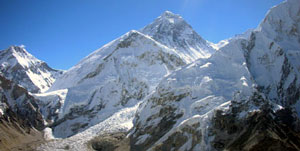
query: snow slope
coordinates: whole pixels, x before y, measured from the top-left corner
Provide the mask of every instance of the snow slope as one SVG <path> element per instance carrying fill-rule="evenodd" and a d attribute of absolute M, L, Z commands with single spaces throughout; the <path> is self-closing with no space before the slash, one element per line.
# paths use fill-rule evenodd
<path fill-rule="evenodd" d="M 52 140 L 47 143 L 43 144 L 37 148 L 37 150 L 50 151 L 64 151 L 66 146 L 69 146 L 69 150 L 76 151 L 82 151 L 89 150 L 88 147 L 87 142 L 93 138 L 97 136 L 109 133 L 121 132 L 125 132 L 129 131 L 132 127 L 133 125 L 132 121 L 139 105 L 139 102 L 138 104 L 132 107 L 124 108 L 119 111 L 115 113 L 110 117 L 103 121 L 93 126 L 88 129 L 73 136 L 63 139 L 55 138 L 57 139 Z"/>
<path fill-rule="evenodd" d="M 143 150 L 157 146 L 154 144 L 166 143 L 165 140 L 177 131 L 178 127 L 187 121 L 193 121 L 193 119 L 201 119 L 201 125 L 198 129 L 203 130 L 201 139 L 204 140 L 198 143 L 200 147 L 195 150 L 210 150 L 208 132 L 204 129 L 209 126 L 210 119 L 213 117 L 215 110 L 223 106 L 225 107 L 230 105 L 230 101 L 234 97 L 238 100 L 247 100 L 251 95 L 254 90 L 250 72 L 248 70 L 245 57 L 244 57 L 241 42 L 245 42 L 245 40 L 235 40 L 235 42 L 230 43 L 222 48 L 209 58 L 205 60 L 200 60 L 190 64 L 179 70 L 172 73 L 160 83 L 153 94 L 147 97 L 147 100 L 143 103 L 143 107 L 139 109 L 135 122 L 135 126 L 131 133 L 133 143 L 132 146 L 135 150 Z M 190 150 L 192 146 L 186 145 L 179 149 L 181 150 Z M 189 137 L 191 140 L 193 137 Z M 195 120 L 196 122 L 200 120 Z"/>
<path fill-rule="evenodd" d="M 18 46 L 11 46 L 6 50 L 0 51 L 0 72 L 7 78 L 16 82 L 20 85 L 27 89 L 28 91 L 36 93 L 39 92 L 43 92 L 49 89 L 49 88 L 58 76 L 62 74 L 62 71 L 55 70 L 51 68 L 43 61 L 39 60 L 27 52 L 24 47 Z"/>
<path fill-rule="evenodd" d="M 300 92 L 299 80 L 300 76 L 299 72 L 300 70 L 300 64 L 299 60 L 300 52 L 300 1 L 298 0 L 288 0 L 288 1 L 272 8 L 268 13 L 266 17 L 259 26 L 257 30 L 252 34 L 249 41 L 249 45 L 246 52 L 249 69 L 256 83 L 260 86 L 259 89 L 267 95 L 269 99 L 285 106 L 293 105 L 299 100 Z M 299 114 L 300 108 L 296 108 Z"/>
<path fill-rule="evenodd" d="M 138 31 L 131 31 L 97 50 L 85 58 L 57 79 L 47 93 L 34 95 L 42 100 L 42 111 L 53 131 L 54 136 L 67 139 L 57 139 L 39 147 L 43 150 L 62 150 L 68 145 L 74 150 L 87 150 L 85 143 L 95 136 L 105 133 L 128 131 L 131 127 L 130 136 L 131 150 L 221 150 L 238 147 L 250 148 L 261 142 L 259 132 L 261 126 L 269 128 L 264 136 L 280 142 L 284 146 L 299 148 L 287 135 L 283 140 L 280 136 L 287 125 L 293 133 L 297 124 L 300 111 L 299 103 L 300 89 L 299 77 L 300 65 L 299 56 L 300 40 L 299 36 L 300 6 L 300 0 L 288 0 L 271 9 L 257 29 L 251 30 L 230 39 L 222 41 L 218 44 L 212 44 L 204 40 L 179 16 L 166 11 L 151 24 Z M 293 121 L 289 123 L 281 122 L 286 116 Z M 298 111 L 298 117 L 294 114 L 293 110 Z"/>
<path fill-rule="evenodd" d="M 56 116 L 48 119 L 53 121 L 51 126 L 56 137 L 67 137 L 77 133 L 104 120 L 122 108 L 133 106 L 154 90 L 163 77 L 167 76 L 177 69 L 199 58 L 208 58 L 215 50 L 204 40 L 179 16 L 167 11 L 160 16 L 152 23 L 144 28 L 140 31 L 131 31 L 117 39 L 105 45 L 82 60 L 75 66 L 62 75 L 51 87 L 48 92 L 68 89 L 63 103 L 55 105 L 57 110 L 59 108 L 58 114 L 47 113 L 44 115 L 51 115 Z M 51 113 L 47 106 L 43 108 Z M 43 99 L 49 99 L 47 95 Z M 158 30 L 157 26 L 160 26 Z"/>
<path fill-rule="evenodd" d="M 62 75 L 61 78 L 57 79 L 53 85 L 49 90 L 49 92 L 63 89 L 67 89 L 66 97 L 58 114 L 58 118 L 52 125 L 55 137 L 66 137 L 77 133 L 86 129 L 91 126 L 103 121 L 117 111 L 125 107 L 131 107 L 135 105 L 147 95 L 155 88 L 162 78 L 181 66 L 185 65 L 186 60 L 180 57 L 176 50 L 167 47 L 157 42 L 150 37 L 137 31 L 130 31 L 121 37 L 102 47 L 85 58 L 76 65 Z"/>
<path fill-rule="evenodd" d="M 269 127 L 275 126 L 274 120 L 281 117 L 276 113 L 291 108 L 299 113 L 299 102 L 300 92 L 298 79 L 300 78 L 299 74 L 300 68 L 299 59 L 300 38 L 299 34 L 300 0 L 288 0 L 271 9 L 264 20 L 257 29 L 243 36 L 231 39 L 209 58 L 205 60 L 202 59 L 190 64 L 179 70 L 172 73 L 161 81 L 154 93 L 149 96 L 138 111 L 134 124 L 134 128 L 131 132 L 131 150 L 225 150 L 232 147 L 248 139 L 248 148 L 257 147 L 256 143 L 265 143 L 258 138 L 269 137 L 285 142 L 280 146 L 289 146 L 288 142 L 294 139 L 286 137 L 286 141 L 274 136 L 280 135 L 273 129 L 269 129 L 270 133 L 260 136 L 256 135 L 256 129 L 248 126 L 252 124 L 258 127 L 255 123 L 237 122 L 238 121 L 246 121 L 257 115 L 269 120 L 269 116 L 272 116 L 267 123 L 274 122 Z M 249 127 L 250 137 L 245 131 L 239 131 L 245 127 Z M 294 120 L 289 121 L 292 123 L 297 122 L 299 117 L 293 115 Z M 296 144 L 293 148 L 298 148 L 300 144 Z M 237 144 L 230 144 L 236 141 Z M 232 125 L 234 127 L 226 127 Z"/>
<path fill-rule="evenodd" d="M 58 119 L 59 115 L 60 113 L 61 115 L 62 108 L 64 104 L 68 90 L 69 89 L 62 89 L 60 90 L 42 93 L 35 94 L 31 94 L 38 100 L 37 102 L 41 109 L 40 110 L 44 117 L 45 122 L 46 120 L 47 125 L 53 124 L 54 121 Z"/>

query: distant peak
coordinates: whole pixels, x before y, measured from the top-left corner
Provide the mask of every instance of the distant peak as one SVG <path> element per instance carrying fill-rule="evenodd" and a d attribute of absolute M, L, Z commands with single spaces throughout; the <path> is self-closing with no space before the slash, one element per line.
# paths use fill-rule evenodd
<path fill-rule="evenodd" d="M 162 13 L 160 17 L 163 18 L 183 18 L 181 16 L 173 13 L 169 11 L 164 11 L 166 12 Z"/>
<path fill-rule="evenodd" d="M 25 46 L 23 45 L 20 46 L 10 46 L 8 49 L 8 51 L 12 52 L 11 53 L 15 52 L 16 53 L 20 53 L 25 54 L 23 53 L 27 54 L 29 53 L 25 50 Z"/>
<path fill-rule="evenodd" d="M 175 16 L 175 14 L 170 11 L 167 11 L 163 12 L 161 16 Z"/>
<path fill-rule="evenodd" d="M 179 30 L 188 29 L 191 31 L 192 31 L 192 27 L 180 16 L 181 15 L 175 14 L 169 11 L 166 11 L 163 13 L 150 24 L 146 26 L 142 29 L 140 30 L 141 32 L 142 33 L 146 35 L 153 36 L 155 33 L 160 32 L 160 33 L 171 32 L 174 30 Z"/>

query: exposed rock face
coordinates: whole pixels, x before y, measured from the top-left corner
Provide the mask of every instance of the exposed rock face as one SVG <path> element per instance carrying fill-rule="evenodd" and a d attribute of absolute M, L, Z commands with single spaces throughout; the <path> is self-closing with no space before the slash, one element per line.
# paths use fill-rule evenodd
<path fill-rule="evenodd" d="M 124 133 L 112 133 L 114 134 L 110 134 L 102 135 L 98 136 L 89 141 L 88 144 L 89 148 L 96 151 L 128 151 L 130 150 L 130 146 L 128 140 L 128 138 L 126 138 L 126 134 Z"/>
<path fill-rule="evenodd" d="M 221 110 L 217 110 L 214 117 L 212 121 L 212 125 L 210 128 L 210 132 L 214 135 L 214 139 L 211 143 L 214 150 L 247 150 L 251 151 L 258 150 L 299 150 L 300 144 L 300 126 L 299 119 L 295 113 L 288 108 L 284 108 L 274 111 L 272 105 L 258 96 L 253 96 L 249 102 L 242 103 L 232 102 L 229 112 L 225 112 Z M 259 106 L 259 110 L 252 112 L 248 112 L 246 116 L 241 117 L 241 113 L 246 113 L 250 103 L 252 103 Z"/>
<path fill-rule="evenodd" d="M 150 147 L 164 135 L 171 129 L 176 122 L 177 119 L 183 116 L 183 113 L 179 112 L 176 112 L 177 107 L 175 105 L 169 104 L 167 103 L 172 102 L 177 102 L 181 100 L 183 98 L 189 94 L 185 93 L 177 95 L 170 93 L 163 93 L 161 97 L 152 97 L 150 101 L 153 101 L 152 107 L 157 105 L 162 106 L 161 110 L 155 114 L 150 115 L 152 116 L 146 117 L 137 117 L 137 121 L 140 118 L 147 118 L 144 120 L 149 121 L 159 121 L 157 122 L 152 122 L 144 126 L 142 122 L 136 123 L 135 128 L 137 130 L 132 137 L 131 135 L 131 149 L 134 150 L 145 150 L 145 149 Z M 145 138 L 142 143 L 139 139 L 144 139 L 136 136 L 144 136 Z M 147 136 L 152 136 L 150 137 L 147 140 Z M 144 116 L 142 115 L 136 115 L 139 116 Z M 148 111 L 149 113 L 152 111 Z"/>
<path fill-rule="evenodd" d="M 146 128 L 148 136 L 144 138 L 135 136 L 143 136 L 143 132 L 137 124 L 136 129 L 141 134 L 134 133 L 131 138 L 131 149 L 134 150 L 187 150 L 234 150 L 246 150 L 250 151 L 259 150 L 299 150 L 300 144 L 300 121 L 296 113 L 289 108 L 281 108 L 267 100 L 256 92 L 255 94 L 247 100 L 233 101 L 212 111 L 207 115 L 209 119 L 203 120 L 203 117 L 194 117 L 182 122 L 179 126 L 170 130 L 170 128 L 174 123 L 170 124 L 169 128 L 159 129 L 162 127 L 157 127 L 157 129 Z M 164 119 L 162 123 L 175 120 Z M 159 138 L 155 137 L 162 132 Z M 208 121 L 210 125 L 206 125 Z M 156 133 L 156 131 L 160 131 L 160 133 Z"/>
<path fill-rule="evenodd" d="M 4 77 L 0 75 L 0 86 L 1 102 L 3 114 L 1 115 L 5 115 L 5 110 L 9 110 L 10 112 L 14 112 L 20 118 L 27 119 L 24 121 L 26 121 L 33 127 L 39 130 L 41 130 L 44 128 L 42 115 L 41 114 L 39 110 L 39 106 L 37 105 L 37 101 L 34 97 L 29 94 L 27 90 L 23 88 L 9 80 L 5 79 Z"/>
<path fill-rule="evenodd" d="M 26 51 L 23 47 L 15 46 L 11 46 L 6 50 L 0 51 L 0 71 L 7 79 L 11 80 L 25 88 L 30 92 L 36 93 L 39 92 L 43 92 L 47 90 L 51 86 L 55 79 L 63 73 L 62 71 L 55 70 L 51 68 L 44 62 L 37 59 Z"/>
<path fill-rule="evenodd" d="M 0 150 L 13 150 L 17 147 L 21 147 L 25 144 L 43 140 L 42 133 L 38 132 L 44 128 L 44 123 L 42 115 L 39 110 L 36 99 L 28 94 L 27 90 L 21 87 L 9 80 L 0 75 L 0 120 Z"/>

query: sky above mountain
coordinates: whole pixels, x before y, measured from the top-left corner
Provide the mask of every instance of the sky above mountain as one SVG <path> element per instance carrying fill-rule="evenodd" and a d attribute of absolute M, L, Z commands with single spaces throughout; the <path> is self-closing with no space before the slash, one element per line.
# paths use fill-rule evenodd
<path fill-rule="evenodd" d="M 0 50 L 5 49 L 12 45 L 25 45 L 27 50 L 35 56 L 40 59 L 47 62 L 52 67 L 58 69 L 67 69 L 76 64 L 81 59 L 110 41 L 115 39 L 132 29 L 140 29 L 149 24 L 156 18 L 165 11 L 168 10 L 176 14 L 180 14 L 194 29 L 200 35 L 207 40 L 216 43 L 221 40 L 228 38 L 245 31 L 250 28 L 255 28 L 261 21 L 269 9 L 284 0 L 179 0 L 129 0 L 125 1 L 119 0 L 102 1 L 98 0 L 66 0 L 62 1 L 56 0 L 47 1 L 29 0 L 24 1 L 14 0 L 0 0 Z"/>

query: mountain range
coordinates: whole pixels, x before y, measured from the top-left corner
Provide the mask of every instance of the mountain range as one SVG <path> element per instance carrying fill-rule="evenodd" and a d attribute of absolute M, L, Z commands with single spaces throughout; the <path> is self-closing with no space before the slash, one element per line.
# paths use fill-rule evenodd
<path fill-rule="evenodd" d="M 62 71 L 53 69 L 27 52 L 23 46 L 11 46 L 6 50 L 0 51 L 0 120 L 1 134 L 0 138 L 1 150 L 90 150 L 274 150 L 300 150 L 300 60 L 300 0 L 288 0 L 271 8 L 257 28 L 249 30 L 232 38 L 220 41 L 217 45 L 205 40 L 181 17 L 169 11 L 164 12 L 150 24 L 139 30 L 133 30 L 105 45 L 84 58 L 77 64 L 66 71 Z M 20 139 L 20 143 L 13 142 Z"/>

